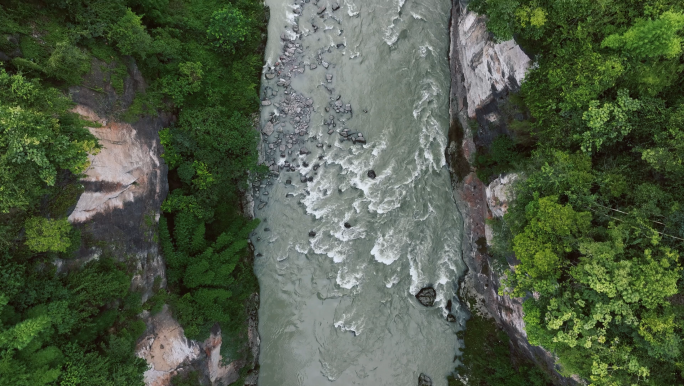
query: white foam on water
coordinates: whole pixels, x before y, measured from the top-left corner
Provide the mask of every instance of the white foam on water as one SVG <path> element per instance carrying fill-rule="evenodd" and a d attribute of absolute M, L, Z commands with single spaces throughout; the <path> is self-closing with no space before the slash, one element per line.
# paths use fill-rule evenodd
<path fill-rule="evenodd" d="M 399 37 L 399 32 L 394 30 L 395 26 L 394 21 L 397 20 L 401 21 L 401 19 L 398 15 L 391 17 L 390 24 L 386 27 L 385 32 L 383 39 L 387 44 L 389 46 L 393 46 L 397 41 Z M 403 0 L 402 3 L 403 6 Z"/>
<path fill-rule="evenodd" d="M 414 12 L 411 12 L 411 16 L 415 19 L 417 20 L 421 20 L 426 21 L 426 19 L 422 16 Z"/>
<path fill-rule="evenodd" d="M 308 246 L 304 246 L 297 244 L 295 246 L 295 250 L 299 253 L 304 254 L 308 253 L 309 249 L 309 247 Z"/>
<path fill-rule="evenodd" d="M 344 4 L 347 6 L 347 12 L 348 16 L 353 17 L 359 14 L 360 11 L 358 6 L 351 1 L 345 0 Z"/>
<path fill-rule="evenodd" d="M 319 235 L 315 238 L 311 238 L 310 243 L 311 247 L 315 254 L 325 255 L 332 259 L 334 263 L 338 264 L 344 262 L 350 252 L 350 247 L 342 243 L 337 243 L 333 242 L 329 239 L 324 239 Z"/>
<path fill-rule="evenodd" d="M 388 230 L 386 234 L 379 234 L 376 239 L 375 243 L 370 253 L 374 256 L 375 260 L 386 265 L 390 265 L 399 259 L 401 255 L 402 240 L 396 240 L 395 233 L 396 226 Z"/>
<path fill-rule="evenodd" d="M 341 288 L 350 289 L 354 287 L 359 285 L 363 276 L 363 268 L 365 268 L 365 264 L 360 267 L 360 272 L 350 272 L 349 267 L 345 266 L 341 267 L 338 272 L 336 282 Z"/>
<path fill-rule="evenodd" d="M 428 53 L 434 53 L 434 49 L 429 44 L 425 44 L 427 45 L 419 46 L 419 54 L 421 58 L 425 58 L 426 57 Z"/>
<path fill-rule="evenodd" d="M 385 284 L 386 288 L 391 288 L 400 281 L 400 276 L 397 274 L 396 274 L 384 282 L 386 283 Z"/>
<path fill-rule="evenodd" d="M 350 323 L 346 319 L 350 316 L 343 314 L 341 320 L 334 322 L 334 326 L 342 331 L 347 331 L 354 332 L 355 336 L 359 336 L 363 331 L 364 324 L 363 321 L 354 321 Z"/>

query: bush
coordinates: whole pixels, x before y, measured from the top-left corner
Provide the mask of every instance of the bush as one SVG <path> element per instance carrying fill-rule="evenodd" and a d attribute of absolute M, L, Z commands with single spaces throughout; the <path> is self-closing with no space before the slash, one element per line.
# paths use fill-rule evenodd
<path fill-rule="evenodd" d="M 231 5 L 228 5 L 222 9 L 213 13 L 211 19 L 207 32 L 213 44 L 217 49 L 230 53 L 234 53 L 237 46 L 244 41 L 249 32 L 249 19 L 243 15 L 241 11 Z"/>
<path fill-rule="evenodd" d="M 152 44 L 152 39 L 146 30 L 146 27 L 141 23 L 141 18 L 129 9 L 127 9 L 126 13 L 119 19 L 117 23 L 113 25 L 111 30 L 108 35 L 109 40 L 116 44 L 120 52 L 124 55 L 134 55 L 143 58 L 147 55 Z"/>
<path fill-rule="evenodd" d="M 26 245 L 32 250 L 36 252 L 45 252 L 49 251 L 56 252 L 66 252 L 71 245 L 71 240 L 70 236 L 71 226 L 67 219 L 53 220 L 41 217 L 33 217 L 26 221 Z"/>

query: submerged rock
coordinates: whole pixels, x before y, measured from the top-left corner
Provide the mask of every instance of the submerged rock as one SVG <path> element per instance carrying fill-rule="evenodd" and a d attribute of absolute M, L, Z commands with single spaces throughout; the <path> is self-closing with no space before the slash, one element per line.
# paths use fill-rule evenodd
<path fill-rule="evenodd" d="M 432 386 L 432 381 L 430 377 L 422 373 L 421 373 L 418 380 L 418 386 Z"/>
<path fill-rule="evenodd" d="M 422 289 L 415 295 L 418 301 L 423 305 L 427 307 L 433 306 L 436 298 L 436 292 L 434 288 L 430 287 L 426 287 Z"/>

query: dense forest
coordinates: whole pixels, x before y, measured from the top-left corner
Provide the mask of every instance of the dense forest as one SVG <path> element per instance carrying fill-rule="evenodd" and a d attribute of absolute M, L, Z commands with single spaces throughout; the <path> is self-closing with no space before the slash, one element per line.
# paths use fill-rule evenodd
<path fill-rule="evenodd" d="M 528 119 L 509 121 L 510 136 L 498 138 L 477 173 L 484 178 L 494 178 L 501 172 L 517 172 L 520 176 L 514 186 L 515 198 L 506 216 L 493 226 L 497 230 L 493 253 L 505 262 L 505 255 L 514 253 L 518 263 L 513 271 L 501 269 L 506 278 L 499 293 L 525 297 L 524 306 L 526 330 L 531 343 L 555 352 L 563 375 L 577 374 L 593 385 L 684 385 L 684 360 L 682 342 L 684 334 L 684 306 L 681 252 L 684 248 L 684 81 L 683 72 L 684 3 L 676 0 L 572 0 L 472 0 L 468 9 L 487 16 L 489 31 L 500 41 L 514 38 L 535 62 L 518 92 L 509 99 L 527 112 Z"/>
<path fill-rule="evenodd" d="M 219 322 L 224 333 L 223 358 L 243 357 L 246 326 L 245 300 L 258 288 L 251 267 L 247 236 L 256 224 L 243 216 L 238 192 L 263 172 L 257 165 L 255 115 L 259 108 L 258 89 L 262 63 L 267 13 L 262 3 L 255 0 L 7 0 L 0 4 L 0 244 L 0 385 L 58 385 L 65 386 L 142 385 L 146 362 L 133 354 L 136 341 L 146 326 L 137 316 L 145 309 L 156 312 L 167 302 L 189 338 L 204 339 L 214 323 Z M 136 95 L 131 107 L 116 118 L 131 121 L 164 110 L 177 116 L 175 124 L 160 133 L 170 174 L 170 195 L 164 203 L 158 234 L 167 262 L 168 285 L 144 304 L 140 293 L 130 290 L 134 266 L 126 257 L 104 252 L 100 258 L 76 269 L 57 271 L 54 259 L 70 260 L 85 241 L 81 231 L 66 220 L 83 190 L 77 179 L 89 166 L 88 154 L 96 154 L 101 147 L 86 127 L 98 127 L 69 111 L 74 107 L 67 90 L 70 86 L 79 85 L 97 61 L 117 64 L 111 76 L 112 86 L 119 92 L 127 75 L 125 63 L 134 60 L 148 85 L 146 92 Z"/>

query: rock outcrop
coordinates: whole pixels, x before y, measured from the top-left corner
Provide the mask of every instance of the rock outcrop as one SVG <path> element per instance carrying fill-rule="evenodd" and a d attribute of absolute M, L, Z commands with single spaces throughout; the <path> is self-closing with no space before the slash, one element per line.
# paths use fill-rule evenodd
<path fill-rule="evenodd" d="M 146 385 L 153 386 L 165 386 L 170 384 L 171 378 L 185 367 L 189 367 L 202 353 L 202 349 L 198 343 L 187 339 L 181 326 L 172 316 L 166 305 L 158 315 L 150 316 L 146 311 L 145 320 L 148 327 L 145 335 L 139 342 L 136 348 L 137 355 L 147 361 L 149 368 L 144 375 Z M 213 336 L 207 340 L 212 341 Z"/>
<path fill-rule="evenodd" d="M 81 229 L 84 241 L 76 259 L 56 262 L 59 269 L 67 269 L 103 255 L 107 255 L 136 264 L 131 288 L 143 292 L 143 301 L 147 300 L 157 288 L 165 288 L 165 265 L 156 236 L 161 204 L 168 194 L 167 167 L 161 156 L 163 152 L 158 132 L 173 122 L 174 118 L 170 113 L 138 117 L 134 123 L 127 123 L 122 118 L 133 103 L 136 93 L 145 92 L 145 83 L 132 58 L 127 58 L 128 75 L 123 79 L 123 89 L 114 90 L 110 77 L 116 65 L 94 60 L 91 73 L 86 76 L 82 85 L 69 90 L 76 105 L 72 111 L 95 124 L 89 129 L 103 147 L 99 153 L 90 157 L 91 164 L 81 181 L 84 190 L 68 218 L 73 224 Z M 214 327 L 209 338 L 203 342 L 190 341 L 166 305 L 163 310 L 154 316 L 145 311 L 142 316 L 148 328 L 136 347 L 136 354 L 147 361 L 150 367 L 144 374 L 146 386 L 169 386 L 172 376 L 189 371 L 198 371 L 204 384 L 221 385 L 232 383 L 240 377 L 239 372 L 248 362 L 240 360 L 224 365 L 220 353 L 222 339 L 219 325 Z M 256 328 L 257 324 L 258 293 L 251 297 L 248 326 L 250 358 L 258 358 L 259 337 Z M 256 376 L 249 374 L 246 385 L 256 384 Z M 251 368 L 255 367 L 257 359 L 252 359 Z"/>
<path fill-rule="evenodd" d="M 434 288 L 430 287 L 425 287 L 420 290 L 415 296 L 420 303 L 424 306 L 429 307 L 433 306 L 436 299 L 436 292 Z"/>
<path fill-rule="evenodd" d="M 85 240 L 78 254 L 78 259 L 69 263 L 76 264 L 106 254 L 119 258 L 126 257 L 137 265 L 133 283 L 134 289 L 143 291 L 143 301 L 152 295 L 155 278 L 160 286 L 165 286 L 164 264 L 155 235 L 157 222 L 160 215 L 160 207 L 168 192 L 167 167 L 161 158 L 162 150 L 158 132 L 173 121 L 171 114 L 161 114 L 155 117 L 145 116 L 132 123 L 127 123 L 120 119 L 120 114 L 132 104 L 135 94 L 145 90 L 145 83 L 132 58 L 128 63 L 128 75 L 123 82 L 123 91 L 114 89 L 109 78 L 115 65 L 94 60 L 92 72 L 86 76 L 82 86 L 71 87 L 70 92 L 77 105 L 73 110 L 87 120 L 97 124 L 89 129 L 102 145 L 101 151 L 96 155 L 90 157 L 91 164 L 81 182 L 85 190 L 79 198 L 75 208 L 69 215 L 69 221 L 80 227 Z"/>
<path fill-rule="evenodd" d="M 418 386 L 431 386 L 433 385 L 432 380 L 430 377 L 425 374 L 421 373 L 419 376 L 418 382 Z"/>
<path fill-rule="evenodd" d="M 143 316 L 148 328 L 136 347 L 136 354 L 147 361 L 150 367 L 144 374 L 145 383 L 149 386 L 168 386 L 174 376 L 196 370 L 206 385 L 229 385 L 240 378 L 240 370 L 246 365 L 250 365 L 253 369 L 258 355 L 259 339 L 256 329 L 257 325 L 255 315 L 250 315 L 248 334 L 252 363 L 243 360 L 239 360 L 224 364 L 221 354 L 222 338 L 221 330 L 218 324 L 214 325 L 208 338 L 203 342 L 192 341 L 185 337 L 183 329 L 173 317 L 167 306 L 160 312 L 153 316 L 146 312 Z M 244 385 L 256 385 L 256 374 L 249 373 Z M 255 294 L 250 300 L 250 304 L 258 305 L 258 295 Z"/>
<path fill-rule="evenodd" d="M 463 256 L 469 270 L 461 286 L 461 298 L 467 300 L 470 310 L 495 318 L 496 323 L 510 336 L 513 351 L 533 361 L 546 370 L 561 385 L 576 385 L 578 380 L 562 377 L 557 371 L 554 355 L 541 347 L 531 345 L 527 340 L 523 318 L 522 303 L 524 299 L 498 295 L 500 280 L 492 265 L 486 249 L 493 233 L 485 221 L 490 218 L 503 216 L 510 200 L 510 185 L 518 177 L 514 175 L 497 177 L 489 186 L 478 179 L 473 165 L 477 151 L 490 145 L 493 139 L 502 134 L 510 134 L 507 125 L 511 118 L 510 112 L 503 108 L 508 102 L 509 93 L 516 92 L 532 63 L 525 53 L 512 41 L 495 43 L 486 29 L 486 19 L 467 10 L 467 1 L 453 0 L 451 19 L 451 40 L 450 55 L 451 79 L 450 106 L 451 124 L 449 137 L 450 143 L 446 151 L 452 177 L 452 187 L 464 217 Z M 475 119 L 478 124 L 477 131 L 470 130 L 470 124 Z M 516 263 L 512 255 L 508 263 L 512 267 Z"/>

